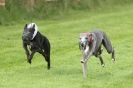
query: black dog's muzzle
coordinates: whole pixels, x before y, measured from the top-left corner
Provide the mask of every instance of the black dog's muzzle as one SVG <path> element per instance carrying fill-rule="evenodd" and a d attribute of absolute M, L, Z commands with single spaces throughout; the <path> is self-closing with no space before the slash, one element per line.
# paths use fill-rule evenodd
<path fill-rule="evenodd" d="M 32 42 L 32 36 L 34 36 L 30 33 L 23 33 L 22 38 L 22 39 L 25 43 L 30 44 L 31 40 Z"/>

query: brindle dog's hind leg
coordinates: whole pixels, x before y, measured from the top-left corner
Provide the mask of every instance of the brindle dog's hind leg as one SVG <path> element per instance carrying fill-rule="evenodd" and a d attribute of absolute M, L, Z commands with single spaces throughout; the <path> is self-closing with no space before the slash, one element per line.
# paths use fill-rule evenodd
<path fill-rule="evenodd" d="M 109 54 L 112 54 L 112 59 L 114 63 L 115 60 L 115 51 L 113 47 L 112 46 L 111 41 L 107 38 L 106 34 L 104 34 L 104 38 L 102 42 L 103 45 Z"/>
<path fill-rule="evenodd" d="M 101 55 L 95 55 L 95 57 L 98 57 L 100 61 L 102 66 L 104 67 L 105 65 Z"/>
<path fill-rule="evenodd" d="M 102 66 L 104 67 L 105 65 L 101 55 L 103 50 L 101 47 L 101 45 L 98 50 L 97 55 L 94 55 L 99 58 L 100 61 Z"/>
<path fill-rule="evenodd" d="M 101 55 L 98 55 L 99 58 L 102 66 L 103 68 L 105 65 Z"/>
<path fill-rule="evenodd" d="M 115 51 L 113 47 L 112 56 L 112 60 L 114 63 L 115 59 Z"/>

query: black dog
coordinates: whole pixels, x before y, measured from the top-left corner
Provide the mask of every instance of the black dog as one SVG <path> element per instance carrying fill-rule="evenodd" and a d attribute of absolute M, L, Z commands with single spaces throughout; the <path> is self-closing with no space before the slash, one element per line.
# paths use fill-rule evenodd
<path fill-rule="evenodd" d="M 27 57 L 27 61 L 31 64 L 32 59 L 34 54 L 37 52 L 43 55 L 48 64 L 47 63 L 47 68 L 50 69 L 50 44 L 49 40 L 38 31 L 38 28 L 36 24 L 34 23 L 29 23 L 31 24 L 27 24 L 25 25 L 22 37 L 23 43 L 23 47 L 25 50 Z"/>

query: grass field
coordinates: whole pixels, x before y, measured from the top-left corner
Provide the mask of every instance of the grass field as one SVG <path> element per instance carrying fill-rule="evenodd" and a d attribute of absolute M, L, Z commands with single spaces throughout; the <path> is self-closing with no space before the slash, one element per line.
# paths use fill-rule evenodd
<path fill-rule="evenodd" d="M 27 63 L 23 48 L 22 47 L 21 34 L 22 36 L 23 27 L 25 24 L 25 22 L 19 23 L 16 25 L 4 26 L 0 26 L 0 88 L 132 88 L 133 86 L 133 56 L 132 58 L 133 52 L 133 5 L 127 5 L 129 6 L 118 7 L 111 9 L 107 9 L 103 11 L 102 10 L 94 11 L 88 12 L 90 11 L 76 11 L 71 14 L 67 16 L 61 16 L 59 20 L 58 17 L 42 21 L 35 21 L 38 25 L 41 33 L 48 37 L 51 43 L 52 48 L 51 55 L 52 66 L 50 70 L 47 70 L 47 65 L 43 58 L 39 53 L 34 56 L 31 66 Z M 104 48 L 103 58 L 106 64 L 105 69 L 101 67 L 99 59 L 93 57 L 89 60 L 88 67 L 88 76 L 86 80 L 83 80 L 82 75 L 82 70 L 80 60 L 82 55 L 79 49 L 78 50 L 78 45 L 79 33 L 94 30 L 92 29 L 99 28 L 107 33 L 111 40 L 115 48 L 116 52 L 116 63 L 112 63 L 111 59 L 111 55 L 107 54 Z"/>

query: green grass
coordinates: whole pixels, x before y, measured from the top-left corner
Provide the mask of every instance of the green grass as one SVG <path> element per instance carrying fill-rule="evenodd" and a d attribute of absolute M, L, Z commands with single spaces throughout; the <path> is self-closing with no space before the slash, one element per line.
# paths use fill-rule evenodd
<path fill-rule="evenodd" d="M 133 88 L 133 61 L 132 57 L 133 41 L 132 43 L 133 37 L 133 5 L 128 6 L 118 7 L 119 8 L 105 10 L 103 11 L 101 10 L 89 12 L 85 11 L 80 11 L 74 12 L 68 16 L 63 16 L 58 19 L 58 17 L 53 18 L 59 20 L 56 20 L 35 21 L 38 25 L 41 33 L 45 35 L 49 38 L 52 47 L 51 56 L 52 66 L 50 70 L 47 70 L 46 63 L 41 55 L 37 54 L 34 57 L 31 65 L 28 64 L 22 46 L 21 36 L 25 22 L 20 23 L 16 25 L 11 26 L 0 26 L 0 88 Z M 99 28 L 107 33 L 111 40 L 115 48 L 116 52 L 116 63 L 112 63 L 110 55 L 106 53 L 105 48 L 104 51 L 103 56 L 106 66 L 105 68 L 101 68 L 99 59 L 92 56 L 88 63 L 88 76 L 86 80 L 83 80 L 82 75 L 82 70 L 80 60 L 82 56 L 80 50 L 78 49 L 79 33 L 93 30 L 93 28 Z"/>

